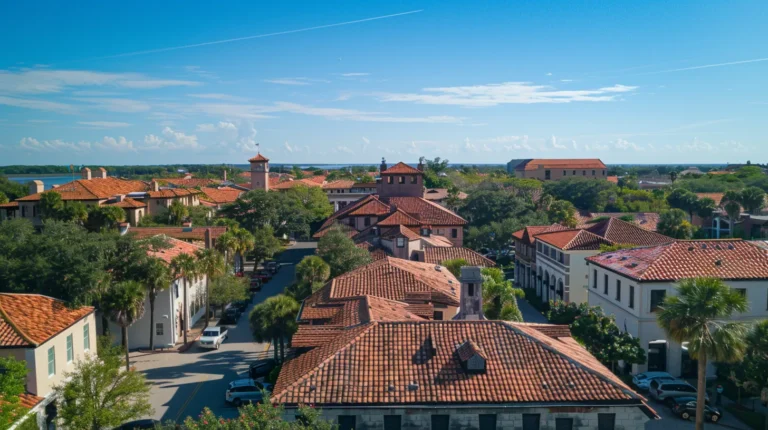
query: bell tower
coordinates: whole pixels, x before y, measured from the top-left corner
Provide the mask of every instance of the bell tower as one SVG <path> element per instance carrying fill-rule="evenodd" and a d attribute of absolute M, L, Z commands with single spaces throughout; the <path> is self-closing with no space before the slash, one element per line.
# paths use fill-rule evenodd
<path fill-rule="evenodd" d="M 251 189 L 260 189 L 265 191 L 269 191 L 269 159 L 260 154 L 248 160 L 250 164 L 251 180 Z"/>

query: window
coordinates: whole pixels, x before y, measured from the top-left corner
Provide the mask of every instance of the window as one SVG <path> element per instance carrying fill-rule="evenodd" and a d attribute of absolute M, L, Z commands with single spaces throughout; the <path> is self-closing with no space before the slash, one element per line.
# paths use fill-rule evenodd
<path fill-rule="evenodd" d="M 616 294 L 615 299 L 618 301 L 622 300 L 621 299 L 621 282 L 622 281 L 618 280 L 616 282 Z"/>
<path fill-rule="evenodd" d="M 90 341 L 89 324 L 86 323 L 83 328 L 83 340 L 84 344 L 83 349 L 86 351 L 90 350 Z"/>
<path fill-rule="evenodd" d="M 66 337 L 67 364 L 72 362 L 74 358 L 73 343 L 73 335 L 71 334 Z"/>
<path fill-rule="evenodd" d="M 666 294 L 666 290 L 652 290 L 650 298 L 650 311 L 655 312 L 660 306 L 664 299 Z"/>
<path fill-rule="evenodd" d="M 606 171 L 604 169 L 602 172 L 603 177 L 604 176 L 606 175 Z"/>
<path fill-rule="evenodd" d="M 21 215 L 22 217 L 26 217 L 26 206 L 22 205 L 21 208 Z"/>
<path fill-rule="evenodd" d="M 399 248 L 403 248 L 405 245 L 405 239 L 403 238 L 397 238 L 396 241 L 396 246 Z"/>
<path fill-rule="evenodd" d="M 596 171 L 594 170 L 592 170 L 592 176 L 595 176 L 596 175 Z"/>
<path fill-rule="evenodd" d="M 629 285 L 629 308 L 634 309 L 635 291 L 635 290 L 634 286 Z"/>
<path fill-rule="evenodd" d="M 174 284 L 174 294 L 176 299 L 180 298 L 179 297 L 179 284 L 180 283 L 176 282 Z"/>
<path fill-rule="evenodd" d="M 393 178 L 392 176 L 388 176 L 387 179 L 388 184 L 393 184 Z"/>
<path fill-rule="evenodd" d="M 458 229 L 455 229 L 455 228 L 451 230 L 451 237 L 455 239 L 456 238 L 458 237 Z"/>
<path fill-rule="evenodd" d="M 449 430 L 449 415 L 431 415 L 431 430 Z"/>
<path fill-rule="evenodd" d="M 164 327 L 163 323 L 156 323 L 156 329 L 155 327 L 156 332 L 156 336 L 163 336 L 164 334 Z"/>
<path fill-rule="evenodd" d="M 35 217 L 37 216 L 37 205 L 33 205 L 32 208 L 32 216 Z"/>
<path fill-rule="evenodd" d="M 739 289 L 734 289 L 734 291 L 741 295 L 741 296 L 746 298 L 747 294 L 747 290 L 744 288 L 737 288 Z"/>
<path fill-rule="evenodd" d="M 567 176 L 567 172 L 565 169 L 563 172 L 563 176 Z"/>
<path fill-rule="evenodd" d="M 593 289 L 597 289 L 597 282 L 598 284 L 597 277 L 597 269 L 593 270 Z"/>
<path fill-rule="evenodd" d="M 582 174 L 584 175 L 582 176 L 586 176 L 586 170 L 583 170 Z"/>
<path fill-rule="evenodd" d="M 539 242 L 537 242 L 537 251 L 541 252 L 542 250 L 542 244 Z"/>
<path fill-rule="evenodd" d="M 576 170 L 573 170 L 572 175 L 575 176 L 576 174 Z"/>
<path fill-rule="evenodd" d="M 413 175 L 415 176 L 411 176 L 411 180 L 410 183 L 413 184 L 417 184 L 417 176 Z"/>
<path fill-rule="evenodd" d="M 523 430 L 539 430 L 540 426 L 540 414 L 523 414 Z"/>
<path fill-rule="evenodd" d="M 401 415 L 384 415 L 384 430 L 401 430 Z"/>
<path fill-rule="evenodd" d="M 479 430 L 496 430 L 497 426 L 497 414 L 479 414 Z"/>
<path fill-rule="evenodd" d="M 604 293 L 607 297 L 608 293 L 608 276 L 606 273 L 604 276 Z"/>
<path fill-rule="evenodd" d="M 338 430 L 355 430 L 356 426 L 356 416 L 340 415 L 338 418 Z"/>
<path fill-rule="evenodd" d="M 555 422 L 555 430 L 572 430 L 573 428 L 573 418 L 557 418 Z"/>
<path fill-rule="evenodd" d="M 55 352 L 54 347 L 52 347 L 48 349 L 48 373 L 49 377 L 54 376 L 56 371 L 55 362 Z"/>
<path fill-rule="evenodd" d="M 433 320 L 443 320 L 443 312 L 441 311 L 434 311 L 433 314 Z"/>
<path fill-rule="evenodd" d="M 615 430 L 615 414 L 608 414 L 602 413 L 598 415 L 598 430 Z"/>
<path fill-rule="evenodd" d="M 559 262 L 564 264 L 564 254 L 562 252 L 558 252 L 558 258 Z"/>
<path fill-rule="evenodd" d="M 549 170 L 545 170 L 545 180 L 547 180 L 551 179 L 551 171 Z"/>
<path fill-rule="evenodd" d="M 468 295 L 469 297 L 473 297 L 474 295 L 474 283 L 469 283 L 468 286 Z"/>
<path fill-rule="evenodd" d="M 405 183 L 405 178 L 404 176 L 400 176 L 398 181 L 400 185 Z"/>
<path fill-rule="evenodd" d="M 366 227 L 370 226 L 371 222 L 370 223 L 370 218 L 368 217 L 364 217 L 364 226 Z"/>

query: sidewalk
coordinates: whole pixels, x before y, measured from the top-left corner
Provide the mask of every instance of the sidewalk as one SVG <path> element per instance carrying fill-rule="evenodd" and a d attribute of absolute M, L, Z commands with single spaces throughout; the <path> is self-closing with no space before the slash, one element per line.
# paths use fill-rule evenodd
<path fill-rule="evenodd" d="M 193 346 L 205 328 L 205 319 L 203 317 L 190 328 L 187 333 L 187 343 L 183 343 L 183 335 L 173 348 L 166 348 L 156 347 L 152 352 L 148 349 L 141 349 L 135 352 L 139 354 L 172 353 L 181 353 L 186 351 Z M 215 325 L 218 323 L 218 319 L 211 318 L 209 324 L 210 325 Z"/>
<path fill-rule="evenodd" d="M 545 316 L 543 315 L 526 300 L 522 298 L 518 298 L 517 301 L 518 307 L 522 315 L 524 322 L 531 323 L 547 323 L 549 322 Z"/>

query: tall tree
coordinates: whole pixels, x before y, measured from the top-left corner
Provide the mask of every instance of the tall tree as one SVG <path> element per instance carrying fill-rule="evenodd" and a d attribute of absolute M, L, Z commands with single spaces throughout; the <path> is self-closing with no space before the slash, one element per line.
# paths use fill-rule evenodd
<path fill-rule="evenodd" d="M 188 207 L 178 200 L 173 200 L 171 204 L 168 209 L 168 213 L 169 223 L 173 225 L 181 225 L 189 215 Z"/>
<path fill-rule="evenodd" d="M 332 278 L 372 261 L 370 254 L 367 250 L 358 248 L 342 229 L 334 228 L 325 234 L 318 242 L 317 255 L 327 262 L 330 267 Z"/>
<path fill-rule="evenodd" d="M 154 318 L 155 303 L 158 294 L 169 287 L 172 279 L 169 267 L 164 261 L 154 257 L 146 257 L 142 262 L 141 271 L 142 283 L 148 296 L 150 308 L 150 342 L 149 347 L 150 351 L 154 350 L 155 323 Z"/>
<path fill-rule="evenodd" d="M 264 302 L 255 306 L 249 317 L 250 324 L 254 338 L 258 342 L 272 342 L 274 346 L 274 353 L 275 359 L 281 362 L 285 360 L 285 339 L 293 334 L 296 329 L 296 319 L 300 306 L 298 302 L 292 298 L 282 294 L 267 298 Z"/>
<path fill-rule="evenodd" d="M 680 209 L 671 209 L 661 213 L 657 227 L 658 232 L 664 235 L 678 239 L 690 239 L 693 234 L 693 226 L 687 221 L 685 212 Z"/>
<path fill-rule="evenodd" d="M 576 209 L 572 203 L 566 200 L 557 200 L 551 203 L 547 211 L 548 216 L 551 221 L 564 225 L 570 228 L 576 227 L 577 223 L 576 215 Z"/>
<path fill-rule="evenodd" d="M 686 211 L 689 215 L 689 221 L 692 220 L 693 213 L 697 208 L 698 196 L 690 191 L 682 188 L 675 188 L 667 197 L 667 201 L 672 208 L 680 209 Z"/>
<path fill-rule="evenodd" d="M 700 218 L 705 219 L 709 218 L 712 214 L 712 212 L 716 209 L 716 205 L 714 200 L 710 198 L 702 198 L 697 201 L 696 213 Z"/>
<path fill-rule="evenodd" d="M 188 288 L 188 284 L 192 278 L 194 278 L 198 276 L 199 271 L 196 259 L 192 255 L 182 253 L 176 256 L 171 260 L 170 267 L 174 278 L 182 278 L 184 282 L 183 291 L 183 322 L 182 326 L 183 332 L 183 340 L 186 345 L 187 342 L 187 333 L 189 329 L 189 325 Z"/>
<path fill-rule="evenodd" d="M 58 406 L 58 419 L 64 428 L 98 430 L 114 428 L 128 421 L 149 415 L 154 412 L 149 400 L 149 385 L 142 373 L 130 370 L 121 370 L 122 365 L 119 355 L 108 355 L 101 357 L 93 357 L 78 361 L 73 372 L 69 374 L 63 385 L 55 386 L 56 398 L 60 399 Z"/>
<path fill-rule="evenodd" d="M 143 286 L 139 283 L 134 281 L 125 281 L 113 285 L 109 292 L 106 296 L 102 303 L 102 311 L 109 315 L 110 319 L 121 327 L 123 347 L 125 351 L 125 360 L 126 370 L 130 371 L 129 362 L 129 349 L 128 328 L 144 315 L 144 302 L 146 297 L 146 293 Z"/>
<path fill-rule="evenodd" d="M 517 305 L 517 297 L 525 297 L 522 290 L 514 288 L 511 281 L 505 279 L 504 273 L 500 268 L 482 268 L 484 312 L 488 319 L 497 320 L 514 321 L 523 322 L 522 315 Z"/>
<path fill-rule="evenodd" d="M 730 235 L 733 239 L 735 231 L 735 222 L 740 218 L 741 212 L 741 205 L 737 201 L 733 200 L 729 200 L 724 204 L 724 209 L 728 217 L 729 223 L 729 227 Z"/>
<path fill-rule="evenodd" d="M 210 304 L 215 307 L 219 306 L 222 313 L 226 305 L 236 301 L 246 300 L 248 297 L 248 288 L 247 279 L 243 277 L 238 277 L 230 274 L 218 277 L 212 281 L 210 291 Z"/>
<path fill-rule="evenodd" d="M 467 261 L 463 258 L 459 258 L 455 259 L 443 260 L 442 265 L 448 269 L 448 271 L 452 273 L 455 277 L 459 278 L 461 273 L 461 267 L 469 265 Z"/>
<path fill-rule="evenodd" d="M 741 191 L 740 200 L 743 207 L 751 214 L 757 214 L 765 205 L 765 192 L 760 188 L 752 186 L 753 187 L 748 187 Z"/>
<path fill-rule="evenodd" d="M 125 221 L 125 211 L 121 208 L 114 206 L 89 206 L 86 226 L 90 231 L 97 232 L 115 229 L 118 223 Z"/>
<path fill-rule="evenodd" d="M 223 275 L 226 271 L 226 264 L 223 255 L 215 249 L 209 248 L 196 251 L 196 255 L 198 262 L 200 273 L 206 275 L 206 296 L 205 327 L 208 327 L 210 312 L 210 298 L 211 290 L 210 285 L 212 280 Z"/>
<path fill-rule="evenodd" d="M 306 256 L 296 266 L 296 277 L 298 282 L 313 286 L 317 284 L 321 284 L 328 280 L 330 273 L 330 267 L 323 259 L 318 256 Z"/>
<path fill-rule="evenodd" d="M 9 202 L 9 200 L 7 196 L 4 192 L 0 191 L 0 204 L 4 204 Z"/>
<path fill-rule="evenodd" d="M 253 233 L 254 240 L 254 244 L 251 252 L 255 260 L 254 264 L 257 265 L 262 261 L 266 259 L 271 258 L 282 248 L 282 243 L 274 234 L 274 229 L 269 225 L 267 225 L 262 227 L 255 229 Z"/>
<path fill-rule="evenodd" d="M 671 339 L 679 343 L 688 342 L 689 355 L 698 362 L 698 385 L 696 419 L 696 430 L 703 430 L 707 364 L 709 359 L 719 362 L 731 362 L 739 360 L 743 357 L 746 349 L 746 326 L 739 322 L 732 322 L 732 314 L 745 312 L 749 309 L 746 297 L 731 288 L 720 279 L 714 278 L 683 279 L 676 287 L 677 294 L 666 297 L 657 316 L 659 324 Z"/>

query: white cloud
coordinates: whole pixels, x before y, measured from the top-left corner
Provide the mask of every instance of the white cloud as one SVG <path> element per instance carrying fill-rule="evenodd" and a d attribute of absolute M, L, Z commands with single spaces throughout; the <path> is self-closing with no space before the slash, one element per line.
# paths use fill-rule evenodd
<path fill-rule="evenodd" d="M 56 112 L 66 114 L 72 114 L 77 113 L 79 109 L 74 105 L 43 100 L 31 99 L 25 99 L 1 96 L 0 97 L 0 105 L 4 105 L 30 109 Z"/>
<path fill-rule="evenodd" d="M 217 93 L 202 93 L 200 94 L 188 94 L 187 96 L 195 98 L 216 100 L 233 101 L 244 101 L 246 98 L 231 95 L 227 94 Z"/>
<path fill-rule="evenodd" d="M 62 151 L 73 151 L 78 152 L 90 149 L 92 145 L 88 142 L 82 142 L 76 143 L 66 142 L 58 139 L 54 140 L 48 140 L 40 141 L 34 138 L 26 137 L 20 140 L 19 147 L 23 150 L 38 152 L 44 151 L 48 152 L 53 151 L 57 152 Z"/>
<path fill-rule="evenodd" d="M 136 150 L 132 142 L 121 136 L 116 139 L 112 137 L 106 136 L 102 140 L 94 145 L 99 148 L 104 149 L 116 151 L 130 151 L 135 152 Z"/>
<path fill-rule="evenodd" d="M 368 76 L 371 74 L 369 73 L 363 73 L 357 72 L 354 72 L 350 73 L 342 73 L 341 76 L 346 77 L 353 77 Z"/>
<path fill-rule="evenodd" d="M 267 107 L 267 112 L 283 112 L 288 112 L 308 115 L 313 116 L 321 116 L 330 119 L 360 121 L 394 123 L 458 123 L 463 120 L 457 117 L 445 116 L 409 117 L 394 117 L 378 112 L 367 112 L 350 109 L 328 108 L 321 108 L 286 102 L 276 102 L 272 108 Z"/>
<path fill-rule="evenodd" d="M 99 121 L 81 121 L 77 123 L 79 124 L 93 127 L 102 128 L 114 128 L 127 127 L 131 125 L 131 124 L 123 122 Z"/>
<path fill-rule="evenodd" d="M 142 101 L 119 98 L 98 98 L 91 97 L 87 98 L 73 98 L 75 100 L 91 104 L 91 107 L 100 110 L 105 110 L 113 112 L 128 113 L 132 113 L 146 111 L 150 110 L 150 105 Z"/>
<path fill-rule="evenodd" d="M 468 151 L 475 152 L 477 152 L 477 148 L 476 145 L 473 144 L 467 136 L 464 140 L 464 149 Z"/>
<path fill-rule="evenodd" d="M 614 148 L 624 150 L 645 151 L 645 148 L 640 146 L 635 143 L 619 138 L 614 143 Z"/>
<path fill-rule="evenodd" d="M 552 149 L 556 149 L 561 150 L 567 149 L 567 147 L 561 143 L 558 143 L 556 136 L 552 135 L 547 141 Z"/>
<path fill-rule="evenodd" d="M 22 70 L 0 70 L 0 92 L 11 93 L 26 93 L 30 94 L 43 93 L 56 93 L 77 87 L 100 86 L 110 86 L 137 89 L 154 89 L 166 87 L 200 85 L 195 81 L 157 79 L 138 73 L 108 73 L 84 70 L 20 69 Z"/>
<path fill-rule="evenodd" d="M 338 146 L 333 149 L 333 152 L 339 153 L 343 153 L 354 154 L 354 153 L 349 147 L 345 146 Z"/>
<path fill-rule="evenodd" d="M 165 127 L 160 136 L 151 134 L 146 136 L 144 140 L 147 149 L 195 149 L 200 147 L 196 135 L 187 135 L 182 132 L 173 130 L 169 127 Z"/>
<path fill-rule="evenodd" d="M 552 74 L 553 73 L 550 72 L 546 73 L 546 76 L 552 76 Z"/>
<path fill-rule="evenodd" d="M 408 146 L 406 152 L 410 154 L 414 154 L 414 155 L 419 153 L 419 149 L 416 143 L 417 142 L 412 141 Z"/>
<path fill-rule="evenodd" d="M 301 152 L 301 148 L 297 146 L 291 146 L 288 141 L 285 141 L 284 144 L 285 149 L 290 153 L 297 152 Z"/>
<path fill-rule="evenodd" d="M 363 151 L 366 151 L 369 145 L 370 145 L 370 141 L 367 137 L 363 136 L 362 139 L 364 143 L 363 147 Z"/>
<path fill-rule="evenodd" d="M 390 102 L 411 102 L 421 104 L 444 105 L 452 105 L 468 107 L 483 107 L 510 104 L 593 102 L 614 101 L 619 94 L 633 91 L 638 87 L 619 85 L 595 89 L 579 90 L 558 90 L 553 87 L 544 85 L 534 85 L 529 82 L 504 82 L 506 83 L 469 86 L 424 88 L 421 93 L 386 93 L 378 94 L 380 100 Z"/>
<path fill-rule="evenodd" d="M 237 131 L 237 127 L 234 123 L 226 121 L 221 121 L 216 124 L 198 124 L 195 132 L 214 132 L 222 130 Z"/>

